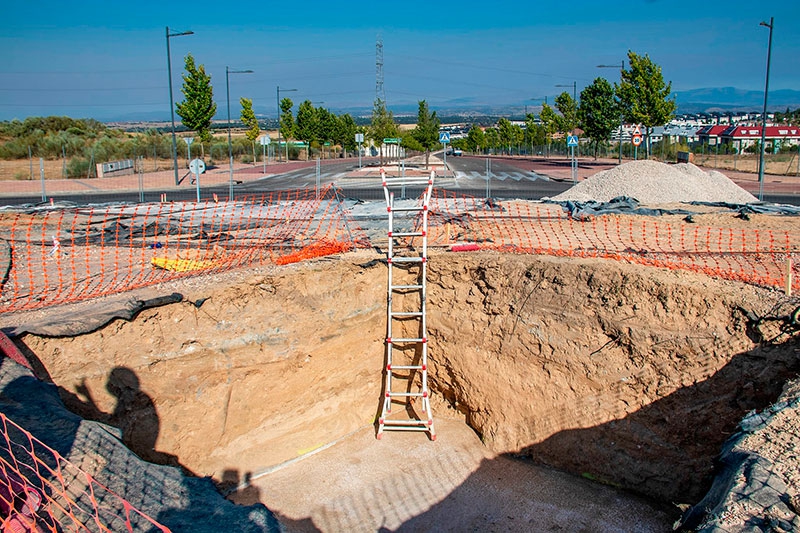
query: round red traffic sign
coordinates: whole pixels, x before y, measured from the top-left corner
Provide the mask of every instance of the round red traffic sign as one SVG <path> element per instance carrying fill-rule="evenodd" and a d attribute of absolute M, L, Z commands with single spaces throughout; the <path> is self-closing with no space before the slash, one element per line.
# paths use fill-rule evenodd
<path fill-rule="evenodd" d="M 636 135 L 636 134 L 632 136 L 632 144 L 637 147 L 642 144 L 642 136 L 640 135 Z"/>

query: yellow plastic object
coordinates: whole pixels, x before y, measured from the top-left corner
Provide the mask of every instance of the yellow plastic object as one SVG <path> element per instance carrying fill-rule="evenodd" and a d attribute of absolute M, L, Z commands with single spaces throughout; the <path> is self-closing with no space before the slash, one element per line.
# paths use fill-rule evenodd
<path fill-rule="evenodd" d="M 151 264 L 155 267 L 177 272 L 184 272 L 196 270 L 207 269 L 214 266 L 214 262 L 188 259 L 173 259 L 162 257 L 155 257 L 151 259 Z"/>

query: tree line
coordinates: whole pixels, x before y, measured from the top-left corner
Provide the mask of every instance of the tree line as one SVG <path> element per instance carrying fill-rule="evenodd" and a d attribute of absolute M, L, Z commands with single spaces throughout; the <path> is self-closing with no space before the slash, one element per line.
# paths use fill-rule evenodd
<path fill-rule="evenodd" d="M 501 118 L 495 127 L 484 130 L 473 126 L 463 142 L 463 147 L 474 152 L 489 147 L 497 148 L 517 146 L 521 144 L 540 145 L 549 144 L 556 133 L 572 133 L 579 128 L 589 140 L 591 148 L 596 158 L 600 144 L 609 140 L 612 133 L 624 122 L 637 124 L 643 127 L 644 145 L 649 157 L 650 139 L 653 127 L 666 125 L 674 115 L 677 105 L 670 97 L 671 83 L 665 83 L 661 69 L 647 55 L 641 56 L 630 50 L 627 55 L 629 68 L 625 69 L 620 65 L 621 73 L 620 82 L 613 85 L 605 78 L 599 77 L 581 91 L 578 102 L 566 91 L 557 96 L 554 108 L 544 102 L 538 118 L 532 113 L 526 115 L 524 128 Z"/>

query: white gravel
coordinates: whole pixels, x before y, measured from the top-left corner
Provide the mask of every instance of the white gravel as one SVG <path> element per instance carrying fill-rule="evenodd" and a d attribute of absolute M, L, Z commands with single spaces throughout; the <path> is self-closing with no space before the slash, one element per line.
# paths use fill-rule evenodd
<path fill-rule="evenodd" d="M 691 163 L 669 164 L 647 160 L 640 160 L 627 163 L 595 174 L 564 192 L 551 199 L 558 201 L 593 201 L 605 202 L 620 196 L 628 196 L 636 199 L 643 204 L 661 204 L 698 201 L 703 202 L 724 202 L 740 204 L 755 202 L 758 199 L 737 185 L 722 173 L 715 171 L 706 172 Z"/>

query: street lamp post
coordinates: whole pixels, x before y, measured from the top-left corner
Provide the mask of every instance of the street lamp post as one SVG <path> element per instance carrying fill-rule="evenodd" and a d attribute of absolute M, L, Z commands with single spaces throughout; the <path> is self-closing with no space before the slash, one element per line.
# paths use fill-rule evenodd
<path fill-rule="evenodd" d="M 764 166 L 764 159 L 766 132 L 767 110 L 767 103 L 768 95 L 771 52 L 772 39 L 774 23 L 774 17 L 771 17 L 769 23 L 762 21 L 759 26 L 764 26 L 769 28 L 769 36 L 765 86 L 764 95 L 764 101 L 762 117 L 761 137 L 759 163 L 759 201 L 763 201 Z"/>
<path fill-rule="evenodd" d="M 554 86 L 557 87 L 561 87 L 565 88 L 572 87 L 573 89 L 573 99 L 577 106 L 577 93 L 576 91 L 577 83 L 575 80 L 572 85 L 566 84 L 558 84 Z"/>
<path fill-rule="evenodd" d="M 619 164 L 622 165 L 622 146 L 623 120 L 622 109 L 620 109 L 620 117 L 619 140 Z M 624 58 L 621 62 L 620 71 L 620 82 L 622 82 L 622 71 L 624 71 Z M 597 65 L 598 68 L 616 68 L 616 65 Z"/>
<path fill-rule="evenodd" d="M 192 35 L 194 31 L 188 31 L 176 33 L 171 33 L 168 25 L 166 28 L 166 40 L 167 54 L 169 85 L 170 108 L 171 118 L 172 153 L 173 157 L 174 173 L 175 186 L 179 184 L 179 179 L 177 161 L 177 147 L 175 130 L 174 107 L 171 68 L 170 38 L 173 37 L 188 35 Z"/>
<path fill-rule="evenodd" d="M 239 74 L 252 73 L 252 70 L 230 70 L 228 66 L 226 66 L 226 90 L 227 112 L 228 145 L 229 149 L 229 201 L 233 201 L 234 197 L 233 174 L 233 158 L 232 151 L 231 128 L 230 105 L 229 74 Z"/>
<path fill-rule="evenodd" d="M 281 89 L 280 86 L 276 86 L 277 100 L 278 124 L 278 157 L 280 162 L 282 155 L 280 150 L 281 134 L 281 118 L 280 95 L 281 92 L 294 92 L 298 89 Z M 287 147 L 287 160 L 288 158 L 288 145 Z"/>

